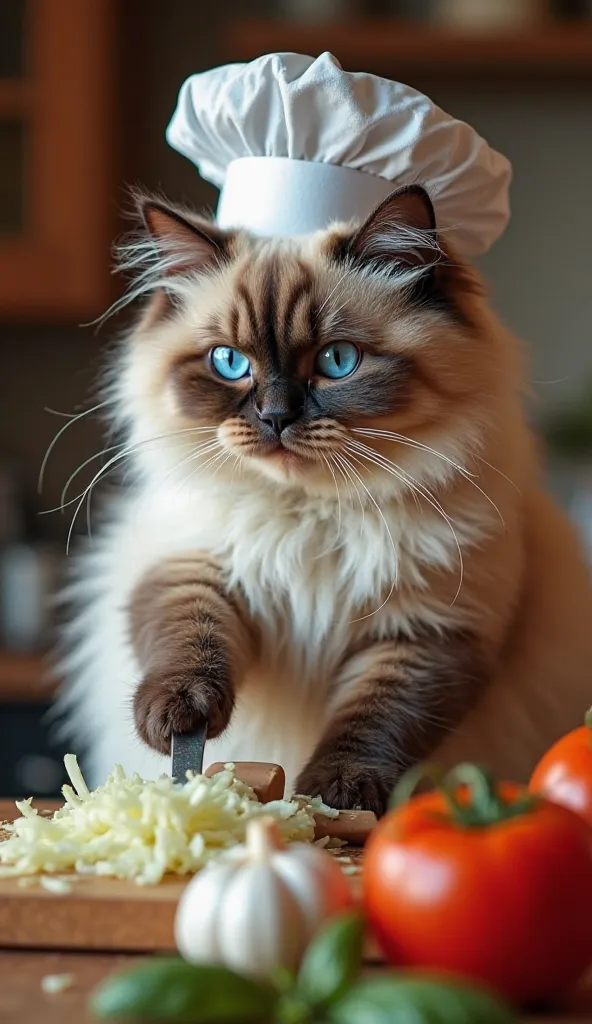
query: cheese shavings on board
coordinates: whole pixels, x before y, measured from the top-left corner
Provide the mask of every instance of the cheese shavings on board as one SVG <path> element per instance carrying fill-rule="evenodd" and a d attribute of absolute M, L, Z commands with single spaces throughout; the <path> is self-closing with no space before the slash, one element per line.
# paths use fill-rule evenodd
<path fill-rule="evenodd" d="M 166 874 L 185 875 L 195 873 L 213 858 L 243 842 L 248 821 L 262 815 L 273 817 L 285 842 L 314 842 L 315 813 L 337 818 L 339 812 L 325 806 L 320 799 L 277 800 L 262 805 L 253 790 L 235 777 L 233 764 L 226 765 L 225 770 L 210 778 L 189 773 L 183 786 L 165 775 L 154 781 L 145 781 L 138 775 L 127 776 L 120 766 L 116 766 L 104 785 L 93 791 L 88 789 L 74 755 L 67 755 L 64 761 L 71 784 L 62 787 L 65 805 L 48 818 L 37 812 L 30 799 L 15 803 L 21 818 L 2 826 L 9 837 L 0 843 L 0 877 L 63 874 L 67 872 L 132 880 L 141 885 L 158 884 Z"/>

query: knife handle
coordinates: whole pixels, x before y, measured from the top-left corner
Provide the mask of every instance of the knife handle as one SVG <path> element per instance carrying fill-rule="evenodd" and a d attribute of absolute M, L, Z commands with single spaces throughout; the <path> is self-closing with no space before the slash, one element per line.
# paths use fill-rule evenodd
<path fill-rule="evenodd" d="M 273 763 L 257 762 L 235 762 L 235 777 L 242 782 L 252 788 L 261 803 L 268 803 L 275 800 L 283 800 L 285 788 L 285 773 L 281 766 Z M 209 766 L 205 773 L 209 778 L 224 770 L 225 766 L 221 761 Z"/>

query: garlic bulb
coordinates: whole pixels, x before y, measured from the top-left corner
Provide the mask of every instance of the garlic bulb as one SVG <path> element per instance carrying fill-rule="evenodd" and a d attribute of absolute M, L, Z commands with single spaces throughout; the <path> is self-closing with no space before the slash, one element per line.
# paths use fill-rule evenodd
<path fill-rule="evenodd" d="M 325 851 L 313 845 L 295 844 L 286 849 L 282 842 L 275 821 L 263 816 L 248 823 L 245 845 L 203 869 L 186 887 L 179 903 L 175 923 L 176 944 L 181 955 L 191 963 L 222 964 L 240 973 L 257 977 L 267 977 L 279 965 L 295 971 L 311 938 L 325 919 L 351 905 L 352 897 L 348 882 L 337 863 Z"/>

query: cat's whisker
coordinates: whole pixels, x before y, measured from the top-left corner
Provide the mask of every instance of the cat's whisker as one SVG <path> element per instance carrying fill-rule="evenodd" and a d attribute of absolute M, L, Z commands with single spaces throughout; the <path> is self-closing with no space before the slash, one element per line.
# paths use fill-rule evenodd
<path fill-rule="evenodd" d="M 110 447 L 94 455 L 81 464 L 68 480 L 62 492 L 60 505 L 54 508 L 43 510 L 38 514 L 46 515 L 58 512 L 63 512 L 67 507 L 76 503 L 86 492 L 86 488 L 72 499 L 65 501 L 66 492 L 74 478 L 89 464 L 95 459 L 100 457 L 108 452 L 123 448 L 119 455 L 111 458 L 102 469 L 106 469 L 122 459 L 132 457 L 143 445 L 148 445 L 160 440 L 167 440 L 186 430 L 159 435 L 136 442 L 130 445 L 124 443 Z M 188 442 L 187 446 L 194 447 L 193 442 Z M 214 428 L 203 428 L 209 430 Z M 209 439 L 206 443 L 210 443 Z"/>
<path fill-rule="evenodd" d="M 112 400 L 106 400 L 78 414 L 74 414 L 68 418 L 66 423 L 60 428 L 48 446 L 41 464 L 38 480 L 38 493 L 42 494 L 45 473 L 48 461 L 54 448 L 67 429 L 80 420 L 106 407 L 107 405 L 112 404 Z"/>
<path fill-rule="evenodd" d="M 397 551 L 388 523 L 380 507 L 374 497 L 364 483 L 360 475 L 351 464 L 350 460 L 342 453 L 340 457 L 359 483 L 366 493 L 368 497 L 375 507 L 383 523 L 390 541 L 395 561 L 395 571 L 389 592 L 381 605 L 372 612 L 353 620 L 353 622 L 359 622 L 371 617 L 381 611 L 390 600 L 398 582 L 398 575 L 399 563 Z"/>
<path fill-rule="evenodd" d="M 474 452 L 473 457 L 494 472 L 503 479 L 511 486 L 512 486 L 518 495 L 522 497 L 522 491 L 516 483 L 515 481 L 497 467 L 489 462 L 481 456 Z"/>
<path fill-rule="evenodd" d="M 218 440 L 205 451 L 194 454 L 190 459 L 184 461 L 193 461 L 198 463 L 195 469 L 190 472 L 180 483 L 180 491 L 198 474 L 226 451 L 219 440 Z M 209 456 L 204 464 L 201 460 L 205 454 Z"/>
<path fill-rule="evenodd" d="M 359 536 L 361 537 L 363 534 L 365 523 L 365 508 L 359 488 L 356 486 L 355 482 L 347 470 L 340 467 L 337 461 L 335 463 L 344 477 L 348 487 L 348 493 L 352 490 L 359 503 L 361 512 L 361 518 Z M 333 455 L 333 460 L 337 459 L 337 455 Z M 353 506 L 353 496 L 352 498 L 352 508 Z"/>
<path fill-rule="evenodd" d="M 338 522 L 336 536 L 333 544 L 322 550 L 314 557 L 314 561 L 321 560 L 339 548 L 339 540 L 341 532 L 342 521 L 341 512 L 341 504 L 339 490 L 336 477 L 334 471 L 325 455 L 320 452 L 322 461 L 323 460 L 332 475 L 336 491 L 338 506 Z"/>
<path fill-rule="evenodd" d="M 415 491 L 437 511 L 447 524 L 452 534 L 459 556 L 460 572 L 459 587 L 454 599 L 455 602 L 461 589 L 464 575 L 464 564 L 462 552 L 452 519 L 432 492 L 423 484 L 418 481 L 404 469 L 390 460 L 364 445 L 361 445 L 362 451 L 358 448 L 358 452 L 361 456 L 374 463 L 397 478 L 406 486 Z M 356 445 L 360 445 L 359 442 L 351 442 Z"/>
<path fill-rule="evenodd" d="M 471 472 L 443 453 L 424 443 L 397 432 L 378 428 L 353 428 L 351 432 L 366 436 L 379 438 L 382 437 L 399 442 L 404 445 L 424 450 L 442 460 L 459 472 L 465 473 L 470 476 L 475 476 Z"/>
<path fill-rule="evenodd" d="M 139 447 L 150 444 L 156 441 L 174 439 L 179 433 L 185 433 L 185 431 L 175 431 L 145 439 L 130 446 L 125 442 L 110 446 L 94 454 L 81 463 L 69 477 L 62 491 L 61 496 L 59 509 L 62 510 L 66 507 L 65 503 L 68 490 L 75 478 L 89 465 L 94 461 L 112 452 L 128 447 L 130 447 L 130 454 L 139 449 Z M 191 428 L 191 430 L 200 431 L 205 430 L 214 432 L 217 428 Z M 183 447 L 191 446 L 194 442 L 186 442 Z"/>
<path fill-rule="evenodd" d="M 464 560 L 460 543 L 452 522 L 436 500 L 430 493 L 425 491 L 415 480 L 406 473 L 403 477 L 392 470 L 386 470 L 404 483 L 411 489 L 418 488 L 419 492 L 424 498 L 442 517 L 446 523 L 450 531 L 458 554 L 459 562 L 459 576 L 457 588 L 450 604 L 450 608 L 454 606 L 461 592 L 464 580 Z M 366 455 L 361 456 L 368 461 L 376 462 L 370 458 Z M 355 462 L 360 461 L 353 456 Z"/>
<path fill-rule="evenodd" d="M 131 456 L 132 450 L 121 452 L 110 458 L 107 462 L 98 472 L 90 483 L 78 495 L 54 508 L 46 510 L 42 510 L 39 514 L 46 515 L 58 512 L 62 512 L 67 508 L 77 502 L 82 502 L 86 496 L 90 487 L 94 486 L 102 477 L 108 475 L 115 467 L 117 463 Z"/>
<path fill-rule="evenodd" d="M 67 535 L 66 548 L 66 555 L 68 555 L 70 550 L 71 541 L 77 518 L 86 498 L 88 502 L 87 511 L 87 524 L 89 523 L 91 499 L 94 488 L 103 477 L 122 460 L 129 457 L 141 442 L 136 443 L 138 444 L 129 447 L 129 449 L 115 455 L 102 467 L 82 493 L 73 515 Z M 72 504 L 77 499 L 73 499 L 67 504 Z M 208 441 L 203 444 L 209 444 L 212 442 Z"/>
<path fill-rule="evenodd" d="M 83 492 L 73 514 L 66 540 L 66 555 L 69 555 L 72 536 L 75 526 L 76 520 L 87 496 L 91 496 L 93 488 L 106 473 L 117 463 L 128 456 L 129 452 L 123 452 L 115 455 L 101 468 L 87 487 Z M 68 504 L 74 503 L 77 499 L 73 499 Z"/>
<path fill-rule="evenodd" d="M 223 457 L 227 453 L 226 449 L 220 449 L 222 450 L 212 455 L 203 464 L 199 464 L 196 468 L 181 484 L 180 491 L 189 484 L 191 480 L 199 478 L 205 470 Z"/>
<path fill-rule="evenodd" d="M 221 461 L 217 468 L 213 474 L 213 477 L 215 477 L 223 466 L 229 461 L 229 459 L 233 457 L 233 453 L 229 450 L 225 459 Z"/>
<path fill-rule="evenodd" d="M 369 458 L 376 457 L 384 461 L 375 463 L 384 469 L 387 469 L 386 463 L 391 467 L 391 474 L 402 483 L 407 486 L 406 482 L 402 475 L 403 471 L 401 467 L 365 444 L 353 439 L 347 444 L 353 446 L 358 453 Z M 417 512 L 421 514 L 422 508 L 415 488 L 408 488 L 411 492 Z"/>
<path fill-rule="evenodd" d="M 469 477 L 476 477 L 472 472 L 465 467 L 459 465 L 443 453 L 436 449 L 418 440 L 396 432 L 382 430 L 378 428 L 354 428 L 353 432 L 365 434 L 369 436 L 381 437 L 383 436 L 408 446 L 424 450 L 447 462 L 460 472 Z M 489 462 L 476 452 L 472 452 L 470 457 L 486 466 L 498 475 L 514 488 L 519 495 L 523 494 L 515 481 L 497 467 Z"/>
<path fill-rule="evenodd" d="M 373 463 L 392 475 L 411 490 L 416 490 L 438 513 L 446 523 L 452 535 L 459 559 L 459 579 L 457 589 L 451 603 L 451 607 L 455 604 L 461 592 L 464 579 L 464 560 L 461 546 L 452 521 L 441 505 L 430 491 L 399 466 L 396 466 L 387 459 L 363 445 L 364 451 L 358 451 L 359 455 L 367 461 Z"/>
<path fill-rule="evenodd" d="M 68 491 L 75 478 L 89 465 L 96 460 L 107 455 L 111 452 L 118 451 L 125 447 L 125 443 L 107 447 L 101 451 L 94 454 L 82 462 L 70 475 L 63 488 L 60 497 L 60 503 L 57 508 L 49 510 L 43 510 L 42 514 L 48 514 L 49 512 L 62 511 L 70 504 L 77 500 L 81 496 L 79 495 L 71 501 L 66 501 Z"/>
<path fill-rule="evenodd" d="M 340 493 L 335 472 L 329 460 L 325 454 L 321 454 L 321 458 L 325 463 L 333 479 L 337 499 L 338 509 L 337 539 L 340 536 L 342 524 L 342 513 Z"/>
<path fill-rule="evenodd" d="M 216 450 L 216 448 L 221 447 L 219 440 L 210 438 L 197 447 L 192 444 L 192 450 L 189 455 L 175 464 L 164 476 L 157 479 L 152 488 L 147 489 L 142 501 L 139 504 L 136 513 L 135 520 L 136 522 L 143 508 L 145 502 L 152 499 L 155 492 L 158 493 L 169 479 L 184 465 L 192 461 L 196 461 Z M 178 489 L 180 493 L 190 477 L 194 474 L 181 480 Z"/>
<path fill-rule="evenodd" d="M 231 476 L 231 480 L 234 480 L 237 472 L 237 469 L 242 468 L 242 464 L 245 457 L 237 453 L 233 453 L 235 458 L 235 462 L 233 468 Z"/>
<path fill-rule="evenodd" d="M 220 441 L 217 439 L 210 439 L 197 446 L 193 446 L 190 454 L 177 463 L 160 481 L 158 485 L 159 489 L 185 465 L 215 450 L 221 446 Z M 181 481 L 182 487 L 185 481 Z"/>
<path fill-rule="evenodd" d="M 324 300 L 318 308 L 317 312 L 317 316 L 320 316 L 337 290 L 347 281 L 348 276 L 345 270 L 342 275 L 338 280 L 336 284 L 327 295 Z"/>
<path fill-rule="evenodd" d="M 481 494 L 494 510 L 498 516 L 505 529 L 506 525 L 503 515 L 495 502 L 476 482 L 475 475 L 465 468 L 459 465 L 439 451 L 412 438 L 394 432 L 374 430 L 372 428 L 364 429 L 355 428 L 354 432 L 363 434 L 372 437 L 386 437 L 408 447 L 425 451 L 439 458 L 450 465 Z M 475 453 L 473 457 L 487 466 L 504 478 L 518 490 L 513 481 L 495 467 Z"/>
<path fill-rule="evenodd" d="M 346 486 L 350 502 L 353 506 L 352 489 L 351 480 L 346 474 L 343 469 L 339 464 L 336 457 L 336 453 L 328 454 L 328 457 L 339 473 Z"/>
<path fill-rule="evenodd" d="M 339 327 L 345 326 L 346 320 L 341 315 L 348 307 L 349 303 L 349 299 L 346 297 L 340 305 L 331 309 L 330 318 L 331 329 L 334 330 Z"/>
<path fill-rule="evenodd" d="M 200 464 L 183 483 L 180 490 L 193 479 L 197 479 L 205 469 L 219 463 L 217 468 L 212 475 L 213 479 L 222 467 L 229 461 L 233 454 L 232 452 L 226 449 L 222 449 L 221 451 L 214 454 L 202 465 Z M 189 500 L 191 504 L 191 494 Z"/>
<path fill-rule="evenodd" d="M 425 497 L 428 502 L 444 517 L 450 518 L 441 504 L 432 492 L 399 465 L 373 449 L 357 441 L 350 441 L 347 446 L 349 450 L 354 449 L 358 454 L 362 455 L 387 471 L 406 486 L 408 481 L 412 482 L 416 498 L 418 493 Z"/>
<path fill-rule="evenodd" d="M 49 406 L 45 406 L 43 411 L 47 413 L 66 420 L 73 420 L 78 418 L 79 414 L 75 413 L 70 413 L 55 409 Z"/>

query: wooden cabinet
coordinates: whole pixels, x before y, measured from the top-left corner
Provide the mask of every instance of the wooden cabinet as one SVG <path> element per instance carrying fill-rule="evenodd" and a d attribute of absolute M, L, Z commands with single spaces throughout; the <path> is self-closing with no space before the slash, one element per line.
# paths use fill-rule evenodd
<path fill-rule="evenodd" d="M 314 55 L 328 50 L 337 56 L 346 69 L 379 72 L 404 81 L 419 74 L 434 76 L 504 79 L 508 77 L 531 80 L 584 79 L 588 82 L 592 71 L 592 20 L 568 22 L 541 21 L 539 25 L 524 29 L 474 32 L 388 19 L 364 19 L 357 22 L 335 21 L 325 25 L 293 23 L 279 19 L 247 19 L 230 20 L 225 35 L 227 60 L 250 60 L 262 53 L 287 50 Z"/>
<path fill-rule="evenodd" d="M 114 183 L 115 105 L 115 13 L 113 0 L 0 0 L 0 320 L 77 322 L 99 315 L 111 300 L 110 253 L 116 207 Z"/>

